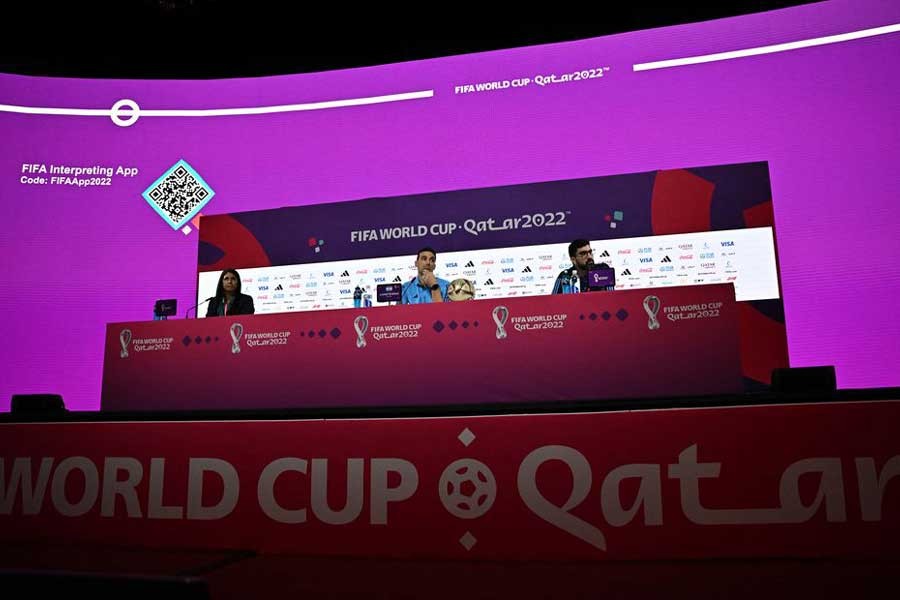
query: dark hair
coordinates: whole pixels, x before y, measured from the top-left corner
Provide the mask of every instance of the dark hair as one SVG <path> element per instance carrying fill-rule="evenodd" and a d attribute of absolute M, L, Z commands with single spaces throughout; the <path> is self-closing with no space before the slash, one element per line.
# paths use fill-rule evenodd
<path fill-rule="evenodd" d="M 422 248 L 418 251 L 416 256 L 416 260 L 418 260 L 422 252 L 430 252 L 434 255 L 436 260 L 436 251 L 432 248 L 428 246 Z"/>
<path fill-rule="evenodd" d="M 236 295 L 241 293 L 242 286 L 241 281 L 240 275 L 236 270 L 232 269 L 224 269 L 220 275 L 217 286 L 216 293 L 216 297 L 224 298 L 224 294 L 223 281 L 225 275 L 229 273 L 233 274 L 236 278 L 237 282 L 236 291 Z"/>
<path fill-rule="evenodd" d="M 585 239 L 576 239 L 569 244 L 568 249 L 569 254 L 570 258 L 574 258 L 576 256 L 578 248 L 585 246 L 590 244 L 590 241 Z"/>

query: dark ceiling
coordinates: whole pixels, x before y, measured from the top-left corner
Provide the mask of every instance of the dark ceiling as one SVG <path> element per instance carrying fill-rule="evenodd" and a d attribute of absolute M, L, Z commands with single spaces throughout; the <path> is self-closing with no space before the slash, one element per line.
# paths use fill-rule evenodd
<path fill-rule="evenodd" d="M 262 0 L 239 2 L 227 0 L 119 0 L 115 2 L 56 2 L 26 1 L 4 10 L 7 34 L 17 34 L 14 44 L 5 37 L 0 72 L 53 76 L 119 78 L 207 78 L 244 77 L 309 72 L 363 66 L 571 40 L 752 13 L 810 3 L 793 1 L 672 2 L 653 7 L 645 0 L 603 5 L 588 12 L 549 5 L 527 9 L 496 6 L 489 15 L 484 3 L 480 11 L 458 5 L 428 3 L 415 8 L 354 7 L 348 3 L 319 4 Z M 506 21 L 497 12 L 508 11 Z"/>

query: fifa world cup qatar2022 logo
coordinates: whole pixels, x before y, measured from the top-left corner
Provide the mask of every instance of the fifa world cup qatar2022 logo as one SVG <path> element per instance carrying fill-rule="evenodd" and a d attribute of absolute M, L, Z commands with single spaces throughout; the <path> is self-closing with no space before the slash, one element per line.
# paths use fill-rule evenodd
<path fill-rule="evenodd" d="M 232 346 L 231 350 L 233 354 L 237 354 L 241 352 L 240 340 L 244 332 L 243 325 L 239 323 L 235 323 L 230 326 L 229 334 L 232 340 Z"/>
<path fill-rule="evenodd" d="M 129 356 L 128 346 L 132 340 L 132 331 L 129 329 L 124 329 L 120 332 L 119 336 L 120 346 L 121 344 L 120 358 L 128 358 Z"/>

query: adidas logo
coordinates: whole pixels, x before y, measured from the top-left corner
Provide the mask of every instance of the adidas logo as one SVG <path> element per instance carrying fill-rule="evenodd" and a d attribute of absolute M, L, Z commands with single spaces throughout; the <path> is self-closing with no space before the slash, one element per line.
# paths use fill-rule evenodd
<path fill-rule="evenodd" d="M 610 254 L 607 252 L 609 251 L 604 250 L 600 256 L 601 257 L 610 257 Z"/>
<path fill-rule="evenodd" d="M 672 262 L 671 258 L 667 255 L 660 261 L 664 263 L 668 263 Z"/>
<path fill-rule="evenodd" d="M 278 284 L 275 289 L 275 291 L 279 291 L 284 289 L 283 288 L 281 284 Z"/>
<path fill-rule="evenodd" d="M 474 266 L 475 266 L 473 261 L 468 261 L 465 266 L 464 268 L 474 268 Z"/>
<path fill-rule="evenodd" d="M 632 274 L 630 270 L 629 269 L 625 269 L 622 273 L 623 276 L 627 276 Z"/>
<path fill-rule="evenodd" d="M 341 277 L 348 277 L 350 276 L 349 271 L 346 270 L 341 273 Z"/>
<path fill-rule="evenodd" d="M 402 280 L 400 276 L 398 275 L 391 281 L 394 282 L 401 282 Z"/>
<path fill-rule="evenodd" d="M 527 266 L 521 271 L 524 273 L 528 273 L 532 272 L 532 271 L 529 266 Z"/>
<path fill-rule="evenodd" d="M 494 285 L 494 284 L 493 280 L 489 278 L 489 279 L 486 280 L 483 285 Z"/>

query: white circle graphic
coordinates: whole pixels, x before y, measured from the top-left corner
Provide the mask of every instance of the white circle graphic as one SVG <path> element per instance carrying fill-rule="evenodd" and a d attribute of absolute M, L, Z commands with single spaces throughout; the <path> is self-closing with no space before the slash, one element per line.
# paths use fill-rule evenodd
<path fill-rule="evenodd" d="M 123 127 L 127 127 L 134 124 L 140 116 L 140 109 L 138 105 L 134 100 L 128 99 L 119 99 L 111 108 L 110 119 L 117 125 Z M 127 116 L 124 119 L 122 116 L 123 114 Z M 123 108 L 128 109 L 123 111 Z"/>

